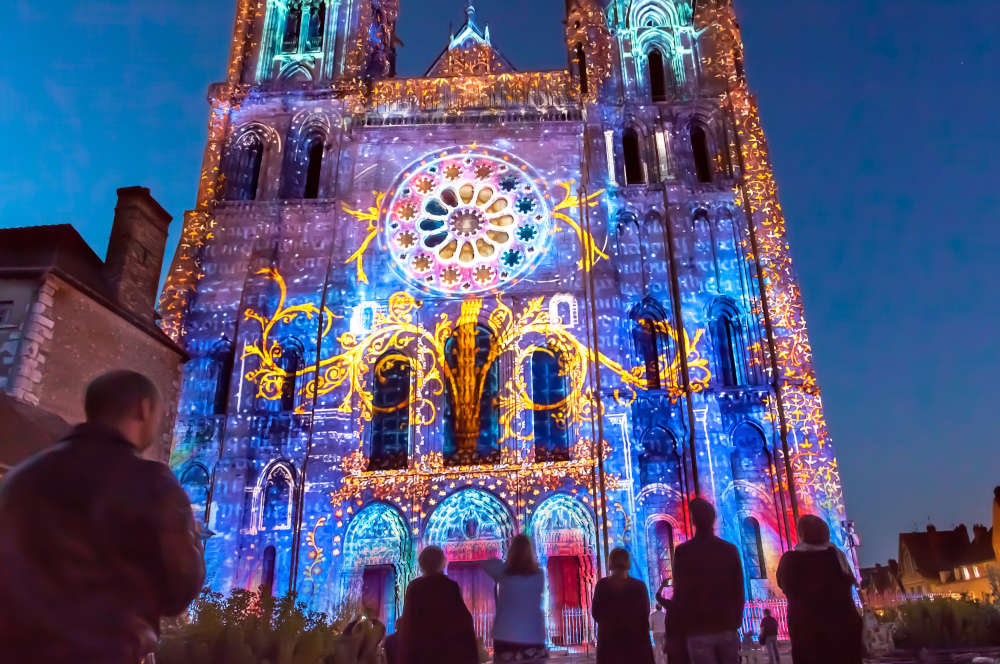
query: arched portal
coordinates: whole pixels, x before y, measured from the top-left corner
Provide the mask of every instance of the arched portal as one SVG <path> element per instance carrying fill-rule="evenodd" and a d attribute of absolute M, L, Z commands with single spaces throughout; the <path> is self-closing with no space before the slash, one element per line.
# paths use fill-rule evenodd
<path fill-rule="evenodd" d="M 384 622 L 390 632 L 394 630 L 394 624 L 402 607 L 402 601 L 406 586 L 412 575 L 412 547 L 408 527 L 398 511 L 386 504 L 376 503 L 363 508 L 350 522 L 344 540 L 342 575 L 342 602 L 358 604 L 358 608 L 370 610 Z"/>
<path fill-rule="evenodd" d="M 544 501 L 536 510 L 530 521 L 528 531 L 536 546 L 540 563 L 546 574 L 548 628 L 555 645 L 565 646 L 583 643 L 591 638 L 588 620 L 590 600 L 595 582 L 596 544 L 594 516 L 580 501 L 566 494 L 556 494 Z"/>
<path fill-rule="evenodd" d="M 478 489 L 464 489 L 450 495 L 441 502 L 430 516 L 425 531 L 425 543 L 440 546 L 445 552 L 448 562 L 448 575 L 461 586 L 464 599 L 475 621 L 479 636 L 488 637 L 488 627 L 495 612 L 494 581 L 481 569 L 480 562 L 494 556 L 504 558 L 510 540 L 514 533 L 513 521 L 508 510 L 496 496 Z"/>

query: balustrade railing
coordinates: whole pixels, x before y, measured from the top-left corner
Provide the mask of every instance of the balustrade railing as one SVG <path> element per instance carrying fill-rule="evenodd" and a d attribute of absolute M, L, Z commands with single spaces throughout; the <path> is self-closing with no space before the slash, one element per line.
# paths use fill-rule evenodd
<path fill-rule="evenodd" d="M 375 83 L 370 94 L 370 113 L 382 116 L 403 116 L 414 113 L 450 112 L 468 110 L 502 110 L 514 108 L 551 109 L 567 108 L 575 104 L 575 90 L 572 79 L 566 69 L 537 72 L 520 72 L 479 76 L 439 78 L 414 78 L 388 79 Z"/>

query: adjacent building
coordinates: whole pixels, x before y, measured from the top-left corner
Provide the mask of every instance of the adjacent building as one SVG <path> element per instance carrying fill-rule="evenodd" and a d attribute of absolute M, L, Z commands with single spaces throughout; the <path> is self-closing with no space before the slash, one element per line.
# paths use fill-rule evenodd
<path fill-rule="evenodd" d="M 701 494 L 719 506 L 721 535 L 740 547 L 750 599 L 779 596 L 774 578 L 779 556 L 795 544 L 794 522 L 800 514 L 819 513 L 844 545 L 846 517 L 837 463 L 824 418 L 801 299 L 757 106 L 747 82 L 739 26 L 729 0 L 566 0 L 565 65 L 549 71 L 522 71 L 497 48 L 498 41 L 472 7 L 423 77 L 396 76 L 396 15 L 423 9 L 415 0 L 240 0 L 226 79 L 210 89 L 209 133 L 196 207 L 185 215 L 182 239 L 161 300 L 164 329 L 193 356 L 185 368 L 171 462 L 208 530 L 208 582 L 216 589 L 268 587 L 326 611 L 364 602 L 392 626 L 421 546 L 440 544 L 484 636 L 492 613 L 493 589 L 476 562 L 503 553 L 513 533 L 530 533 L 546 575 L 550 635 L 555 644 L 582 640 L 591 592 L 610 547 L 625 546 L 634 557 L 633 572 L 654 588 L 671 573 L 674 547 L 692 535 L 685 500 Z"/>
<path fill-rule="evenodd" d="M 913 598 L 930 597 L 962 597 L 978 600 L 988 600 L 995 597 L 1000 586 L 1000 565 L 994 545 L 994 536 L 1000 524 L 1000 488 L 993 502 L 994 521 L 992 530 L 982 525 L 974 525 L 971 535 L 966 525 L 960 525 L 952 530 L 940 530 L 929 524 L 925 531 L 899 533 L 899 560 L 890 560 L 888 565 L 862 570 L 862 596 L 866 604 L 873 608 L 885 608 Z"/>
<path fill-rule="evenodd" d="M 121 367 L 146 372 L 158 386 L 166 400 L 168 416 L 162 441 L 149 454 L 167 460 L 182 363 L 187 353 L 158 328 L 155 306 L 170 217 L 143 187 L 118 189 L 118 200 L 106 258 L 102 261 L 70 224 L 0 229 L 0 391 L 19 404 L 7 403 L 11 419 L 25 422 L 26 431 L 38 423 L 43 435 L 58 428 L 58 420 L 71 424 L 83 421 L 83 392 L 89 381 L 104 372 Z M 17 452 L 0 460 L 1 465 L 10 466 L 31 450 L 18 448 Z"/>

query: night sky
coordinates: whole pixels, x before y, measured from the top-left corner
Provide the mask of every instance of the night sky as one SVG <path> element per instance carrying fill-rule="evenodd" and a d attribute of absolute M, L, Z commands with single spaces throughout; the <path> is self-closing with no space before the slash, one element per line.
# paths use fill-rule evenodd
<path fill-rule="evenodd" d="M 1000 324 L 1000 300 L 993 285 L 1000 252 L 1000 168 L 998 58 L 992 41 L 1000 12 L 994 0 L 741 0 L 750 84 L 758 94 L 788 221 L 792 251 L 801 279 L 829 424 L 840 458 L 849 512 L 863 536 L 862 560 L 867 565 L 896 555 L 896 533 L 935 522 L 939 528 L 988 521 L 993 486 L 1000 483 L 997 328 Z M 118 186 L 145 184 L 174 217 L 172 249 L 184 210 L 193 206 L 206 129 L 208 84 L 223 77 L 236 0 L 66 0 L 53 4 L 14 0 L 8 14 L 0 91 L 0 227 L 72 222 L 103 257 Z M 563 0 L 479 0 L 480 15 L 489 22 L 495 42 L 520 70 L 565 67 L 562 37 Z M 401 74 L 421 75 L 446 43 L 449 25 L 462 23 L 464 0 L 400 0 Z"/>

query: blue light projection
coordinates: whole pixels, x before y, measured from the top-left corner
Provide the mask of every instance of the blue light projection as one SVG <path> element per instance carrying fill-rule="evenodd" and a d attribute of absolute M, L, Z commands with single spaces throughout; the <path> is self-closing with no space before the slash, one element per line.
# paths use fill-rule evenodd
<path fill-rule="evenodd" d="M 217 591 L 269 582 L 277 594 L 293 591 L 317 611 L 373 611 L 393 627 L 420 547 L 440 544 L 479 621 L 493 606 L 477 561 L 505 552 L 511 535 L 531 534 L 544 572 L 551 643 L 568 646 L 590 638 L 586 608 L 610 546 L 628 547 L 634 572 L 653 589 L 672 572 L 673 548 L 692 535 L 685 500 L 701 494 L 718 505 L 721 534 L 741 547 L 751 599 L 774 598 L 776 559 L 795 542 L 796 516 L 813 511 L 827 519 L 839 539 L 845 517 L 837 466 L 823 416 L 800 299 L 757 113 L 745 81 L 738 30 L 729 6 L 693 8 L 684 0 L 567 4 L 567 69 L 551 72 L 500 71 L 494 48 L 454 48 L 434 78 L 393 78 L 395 1 L 293 2 L 292 39 L 286 14 L 255 15 L 251 0 L 238 0 L 237 47 L 213 107 L 197 209 L 190 213 L 162 301 L 165 328 L 189 350 L 171 460 L 213 536 L 207 542 L 208 581 Z M 303 199 L 302 154 L 319 153 L 324 157 L 310 167 L 310 196 Z"/>

